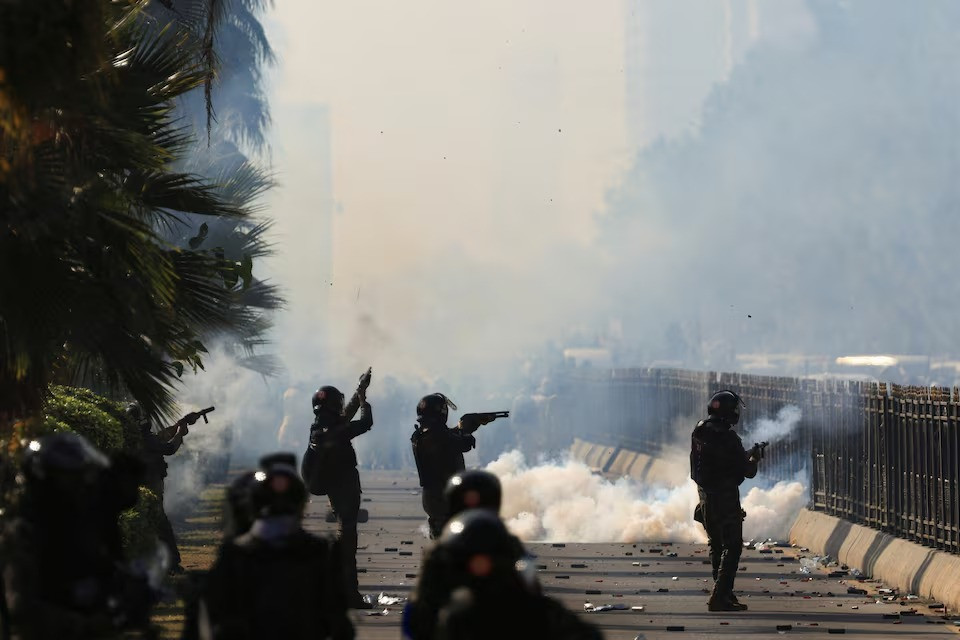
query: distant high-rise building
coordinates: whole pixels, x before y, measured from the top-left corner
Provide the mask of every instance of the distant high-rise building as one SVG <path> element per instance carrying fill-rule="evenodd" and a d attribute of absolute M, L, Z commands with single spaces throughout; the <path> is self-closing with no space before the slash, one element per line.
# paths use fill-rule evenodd
<path fill-rule="evenodd" d="M 697 128 L 703 103 L 713 86 L 725 80 L 750 46 L 760 36 L 761 22 L 756 0 L 624 0 L 626 100 L 626 128 L 630 142 L 638 150 L 661 138 L 676 138 Z"/>

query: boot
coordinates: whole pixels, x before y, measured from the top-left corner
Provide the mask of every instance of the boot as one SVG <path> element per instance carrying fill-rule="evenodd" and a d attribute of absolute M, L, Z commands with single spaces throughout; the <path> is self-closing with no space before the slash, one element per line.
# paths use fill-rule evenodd
<path fill-rule="evenodd" d="M 712 594 L 707 604 L 710 612 L 742 611 L 744 606 L 734 602 L 732 593 L 728 593 L 723 590 L 719 589 L 715 586 Z"/>
<path fill-rule="evenodd" d="M 741 603 L 733 593 L 730 593 L 728 597 L 729 601 L 740 610 L 744 611 L 748 609 L 748 605 Z"/>

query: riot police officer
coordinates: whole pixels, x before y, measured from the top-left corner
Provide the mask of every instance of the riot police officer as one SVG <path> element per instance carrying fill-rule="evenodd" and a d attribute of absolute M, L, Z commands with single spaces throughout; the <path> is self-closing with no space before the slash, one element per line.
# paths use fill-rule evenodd
<path fill-rule="evenodd" d="M 462 585 L 463 575 L 454 565 L 456 559 L 439 543 L 435 548 L 425 550 L 421 566 L 420 576 L 405 615 L 410 637 L 416 640 L 433 640 L 440 610 L 447 602 L 452 592 Z M 501 485 L 498 478 L 492 473 L 482 470 L 465 470 L 452 475 L 445 488 L 444 495 L 450 519 L 470 510 L 484 510 L 497 517 L 502 499 Z M 499 536 L 505 536 L 503 554 L 515 563 L 523 563 L 526 588 L 532 593 L 540 593 L 541 589 L 536 577 L 532 560 L 521 541 L 503 528 L 493 526 Z"/>
<path fill-rule="evenodd" d="M 458 428 L 447 428 L 448 410 L 457 406 L 441 392 L 424 396 L 417 405 L 417 424 L 411 438 L 412 448 L 422 490 L 422 506 L 427 515 L 430 538 L 437 540 L 448 517 L 448 511 L 444 493 L 448 481 L 455 473 L 465 470 L 464 453 L 475 447 L 476 443 L 475 437 Z"/>
<path fill-rule="evenodd" d="M 218 640 L 331 638 L 335 640 L 353 640 L 354 630 L 347 613 L 347 594 L 344 589 L 340 564 L 342 556 L 335 541 L 308 533 L 302 527 L 302 519 L 308 496 L 306 488 L 297 471 L 294 454 L 275 454 L 262 460 L 263 467 L 254 474 L 254 481 L 249 489 L 255 518 L 249 530 L 222 545 L 217 558 L 205 581 L 202 600 L 209 621 L 204 636 Z"/>
<path fill-rule="evenodd" d="M 17 516 L 4 528 L 2 546 L 5 601 L 17 636 L 25 640 L 36 638 L 102 638 L 118 636 L 125 629 L 146 629 L 149 624 L 149 611 L 156 597 L 145 575 L 135 575 L 124 567 L 118 520 L 120 512 L 135 505 L 141 469 L 137 461 L 125 458 L 122 453 L 109 459 L 80 435 L 65 431 L 29 443 L 22 471 L 24 489 Z"/>
<path fill-rule="evenodd" d="M 738 487 L 747 478 L 755 477 L 761 452 L 756 447 L 748 451 L 744 449 L 741 439 L 733 429 L 740 419 L 740 408 L 745 405 L 739 395 L 729 390 L 721 390 L 712 395 L 708 404 L 708 418 L 699 422 L 692 433 L 690 460 L 692 479 L 698 484 L 699 502 L 693 517 L 704 526 L 707 534 L 715 584 L 707 606 L 710 611 L 739 611 L 748 608 L 739 602 L 732 591 L 742 549 L 742 527 L 745 514 L 741 507 Z"/>
<path fill-rule="evenodd" d="M 129 419 L 139 426 L 142 440 L 142 459 L 145 466 L 144 485 L 157 496 L 159 504 L 159 528 L 157 532 L 158 537 L 166 547 L 170 556 L 171 572 L 182 573 L 181 560 L 173 529 L 164 508 L 164 486 L 168 467 L 165 457 L 174 455 L 180 449 L 184 438 L 189 432 L 189 425 L 193 425 L 200 418 L 199 414 L 192 412 L 183 417 L 173 425 L 158 432 L 152 430 L 151 422 L 139 403 L 129 403 L 126 409 L 126 414 Z"/>
<path fill-rule="evenodd" d="M 444 496 L 449 517 L 453 517 L 463 511 L 470 509 L 482 508 L 487 509 L 499 515 L 502 499 L 502 489 L 501 484 L 497 476 L 488 471 L 477 469 L 459 471 L 451 476 L 444 490 Z"/>
<path fill-rule="evenodd" d="M 442 640 L 464 640 L 498 638 L 505 640 L 536 638 L 561 638 L 567 640 L 598 640 L 603 637 L 598 628 L 583 621 L 561 603 L 533 588 L 527 576 L 535 570 L 528 560 L 516 560 L 513 540 L 500 518 L 488 509 L 465 510 L 452 518 L 445 527 L 436 551 L 445 556 L 451 583 L 457 585 L 437 615 L 435 638 Z"/>
<path fill-rule="evenodd" d="M 343 555 L 342 567 L 351 608 L 369 609 L 373 605 L 365 601 L 359 591 L 356 563 L 356 553 L 358 538 L 357 528 L 361 501 L 361 487 L 357 465 L 357 457 L 351 441 L 373 427 L 372 409 L 365 396 L 373 373 L 369 368 L 361 377 L 358 387 L 349 404 L 344 407 L 344 395 L 334 386 L 322 386 L 314 395 L 312 401 L 315 419 L 310 431 L 310 443 L 302 463 L 301 472 L 310 492 L 315 495 L 326 495 L 338 522 L 338 537 Z M 353 420 L 359 408 L 361 418 Z"/>

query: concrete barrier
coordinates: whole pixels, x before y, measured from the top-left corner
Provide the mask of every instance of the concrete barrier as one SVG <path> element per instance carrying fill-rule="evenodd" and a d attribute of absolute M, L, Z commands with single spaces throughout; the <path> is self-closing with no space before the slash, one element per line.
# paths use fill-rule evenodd
<path fill-rule="evenodd" d="M 571 456 L 596 470 L 616 476 L 628 476 L 641 483 L 646 482 L 671 485 L 677 483 L 676 456 L 656 457 L 625 448 L 608 446 L 588 442 L 576 438 L 570 450 Z M 684 472 L 683 479 L 687 478 Z"/>
<path fill-rule="evenodd" d="M 825 514 L 804 509 L 797 517 L 790 531 L 790 542 L 809 548 L 812 553 L 831 556 L 839 562 L 880 580 L 888 586 L 897 588 L 903 593 L 912 593 L 942 602 L 953 611 L 960 610 L 960 556 L 939 551 Z"/>
<path fill-rule="evenodd" d="M 570 454 L 573 459 L 584 462 L 587 454 L 594 445 L 592 443 L 576 438 L 575 438 L 570 450 Z"/>
<path fill-rule="evenodd" d="M 629 475 L 629 470 L 635 462 L 640 454 L 634 451 L 620 448 L 609 464 L 607 470 L 610 473 L 622 476 Z"/>
<path fill-rule="evenodd" d="M 619 447 L 591 443 L 577 438 L 571 447 L 570 452 L 572 458 L 582 462 L 597 471 L 605 472 L 613 461 L 620 449 Z"/>

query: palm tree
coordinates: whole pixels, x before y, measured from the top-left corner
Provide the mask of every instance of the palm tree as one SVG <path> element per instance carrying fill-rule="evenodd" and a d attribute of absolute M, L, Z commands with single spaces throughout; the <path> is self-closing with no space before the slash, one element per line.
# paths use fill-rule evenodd
<path fill-rule="evenodd" d="M 206 129 L 207 137 L 196 141 L 195 146 L 179 168 L 210 179 L 228 201 L 249 206 L 274 184 L 272 180 L 253 158 L 268 156 L 265 133 L 270 117 L 263 82 L 263 68 L 275 62 L 274 54 L 258 17 L 271 2 L 267 0 L 168 0 L 151 6 L 150 23 L 159 30 L 173 22 L 191 35 L 196 43 L 198 62 L 209 74 L 203 88 L 187 93 L 178 100 L 178 112 L 197 132 Z M 278 289 L 248 273 L 252 286 L 244 288 L 233 306 L 238 319 L 236 331 L 207 337 L 232 351 L 239 364 L 268 375 L 280 368 L 275 358 L 257 351 L 266 345 L 271 312 L 284 304 Z M 231 218 L 221 219 L 213 223 L 186 214 L 182 224 L 164 236 L 179 247 L 219 249 L 229 259 L 248 266 L 255 260 L 272 252 L 266 239 L 270 225 Z"/>
<path fill-rule="evenodd" d="M 154 414 L 170 412 L 175 382 L 185 366 L 202 367 L 203 336 L 238 330 L 237 301 L 255 291 L 249 260 L 231 260 L 221 250 L 178 247 L 164 238 L 190 214 L 214 221 L 250 219 L 250 211 L 238 197 L 232 201 L 205 179 L 174 168 L 190 143 L 190 131 L 177 124 L 175 102 L 210 79 L 192 33 L 172 23 L 155 30 L 144 23 L 145 1 L 68 3 L 61 0 L 11 0 L 0 4 L 0 265 L 4 275 L 0 282 L 0 427 L 9 427 L 15 419 L 36 418 L 50 379 L 89 374 L 111 387 L 125 389 Z"/>

